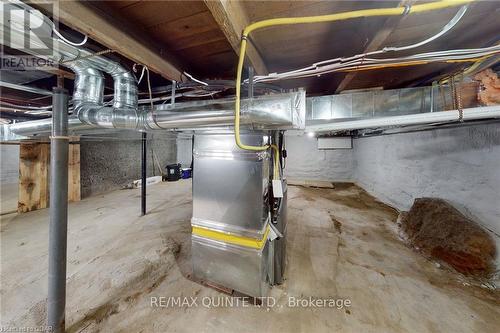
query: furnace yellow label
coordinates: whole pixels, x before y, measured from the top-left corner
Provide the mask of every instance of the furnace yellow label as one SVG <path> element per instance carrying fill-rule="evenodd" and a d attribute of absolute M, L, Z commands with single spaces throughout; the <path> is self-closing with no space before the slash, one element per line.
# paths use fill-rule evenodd
<path fill-rule="evenodd" d="M 195 235 L 214 240 L 250 248 L 259 249 L 263 248 L 267 239 L 269 232 L 269 226 L 266 226 L 266 230 L 263 235 L 262 239 L 258 239 L 231 234 L 218 231 L 211 229 L 196 226 L 192 226 L 192 233 Z"/>

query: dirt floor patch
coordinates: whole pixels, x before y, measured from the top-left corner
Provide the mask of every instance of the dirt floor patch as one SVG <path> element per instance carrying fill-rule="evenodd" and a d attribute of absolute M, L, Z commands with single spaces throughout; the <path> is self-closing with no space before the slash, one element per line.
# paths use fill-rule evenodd
<path fill-rule="evenodd" d="M 330 218 L 332 221 L 334 225 L 334 227 L 337 233 L 340 234 L 342 233 L 342 223 L 329 211 Z"/>
<path fill-rule="evenodd" d="M 375 210 L 386 213 L 395 221 L 399 213 L 397 210 L 375 199 L 363 189 L 357 186 L 353 183 L 343 183 L 333 183 L 334 190 L 318 188 L 302 187 L 302 191 L 305 200 L 311 202 L 315 200 L 319 197 L 329 200 L 347 207 L 362 210 Z"/>
<path fill-rule="evenodd" d="M 417 198 L 409 212 L 402 214 L 401 223 L 401 228 L 407 237 L 410 244 L 419 249 L 424 253 L 448 264 L 461 273 L 474 276 L 487 277 L 492 275 L 496 250 L 494 241 L 488 232 L 484 230 L 474 221 L 466 217 L 444 200 L 437 198 Z"/>

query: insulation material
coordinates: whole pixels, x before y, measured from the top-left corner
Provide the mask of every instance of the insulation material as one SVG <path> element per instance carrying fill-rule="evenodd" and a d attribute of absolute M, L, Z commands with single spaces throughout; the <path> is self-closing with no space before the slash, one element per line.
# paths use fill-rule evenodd
<path fill-rule="evenodd" d="M 478 98 L 483 105 L 495 105 L 500 104 L 500 80 L 497 74 L 490 69 L 487 69 L 475 75 L 474 79 L 480 82 L 483 89 L 478 93 Z"/>
<path fill-rule="evenodd" d="M 406 235 L 410 243 L 425 254 L 448 264 L 461 273 L 482 277 L 489 277 L 494 269 L 494 262 L 496 251 L 495 243 L 490 234 L 473 221 L 462 214 L 445 200 L 437 198 L 417 198 L 409 212 L 401 214 L 401 229 Z"/>

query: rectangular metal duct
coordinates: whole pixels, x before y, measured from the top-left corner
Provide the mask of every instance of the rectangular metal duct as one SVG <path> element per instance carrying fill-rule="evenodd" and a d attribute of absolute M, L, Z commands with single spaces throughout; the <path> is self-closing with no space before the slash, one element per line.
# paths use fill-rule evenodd
<path fill-rule="evenodd" d="M 440 87 L 436 86 L 428 86 L 424 87 L 410 88 L 387 90 L 376 90 L 315 97 L 307 98 L 306 122 L 313 123 L 317 120 L 334 120 L 339 119 L 344 120 L 352 118 L 358 119 L 362 118 L 385 117 L 406 115 L 448 110 L 453 108 L 451 92 L 451 88 L 447 86 Z M 463 105 L 464 108 L 477 105 Z"/>

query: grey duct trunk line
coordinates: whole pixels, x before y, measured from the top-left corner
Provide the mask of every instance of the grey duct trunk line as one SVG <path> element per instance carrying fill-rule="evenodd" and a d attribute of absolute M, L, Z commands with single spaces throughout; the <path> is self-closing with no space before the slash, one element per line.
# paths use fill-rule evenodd
<path fill-rule="evenodd" d="M 54 110 L 52 119 L 51 154 L 50 183 L 50 202 L 49 249 L 48 291 L 47 314 L 47 321 L 53 332 L 65 332 L 66 272 L 68 202 L 68 151 L 69 137 L 67 136 L 68 122 L 67 116 L 68 106 L 68 95 L 66 89 L 54 88 L 53 95 L 53 100 Z"/>
<path fill-rule="evenodd" d="M 77 70 L 86 73 L 81 76 L 77 75 L 75 95 L 75 108 L 79 116 L 72 115 L 69 119 L 69 129 L 72 134 L 82 133 L 97 128 L 104 128 L 120 130 L 126 129 L 131 130 L 146 131 L 167 130 L 224 126 L 232 126 L 234 122 L 234 99 L 177 103 L 173 106 L 167 105 L 156 106 L 152 111 L 150 108 L 110 107 L 101 106 L 93 101 L 100 100 L 99 90 L 93 88 L 100 85 L 101 79 L 95 70 L 90 71 L 82 67 Z M 256 98 L 241 100 L 241 124 L 248 126 L 253 126 L 259 129 L 264 127 L 272 129 L 279 127 L 283 129 L 304 128 L 305 108 L 305 91 L 294 92 L 275 95 L 263 96 Z M 50 118 L 38 121 L 30 121 L 9 125 L 7 130 L 18 135 L 28 136 L 49 133 L 51 123 Z M 94 86 L 88 84 L 85 90 L 85 83 L 94 82 Z"/>

